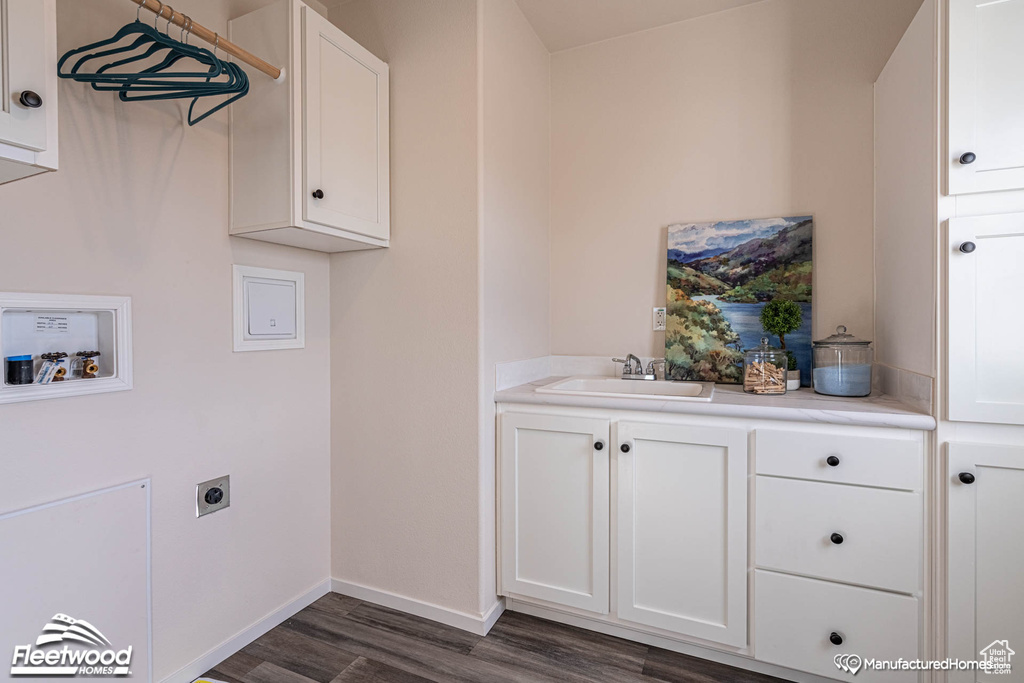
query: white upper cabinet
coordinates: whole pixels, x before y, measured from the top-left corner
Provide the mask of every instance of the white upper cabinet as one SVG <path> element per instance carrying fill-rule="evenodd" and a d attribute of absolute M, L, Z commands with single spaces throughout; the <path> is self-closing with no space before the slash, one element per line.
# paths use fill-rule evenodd
<path fill-rule="evenodd" d="M 56 17 L 55 0 L 0 0 L 0 138 L 0 184 L 57 168 Z"/>
<path fill-rule="evenodd" d="M 949 0 L 948 142 L 948 194 L 959 194 L 1024 188 L 1024 38 L 1024 0 Z"/>
<path fill-rule="evenodd" d="M 281 0 L 230 22 L 230 38 L 285 71 L 276 81 L 258 73 L 251 74 L 250 93 L 231 106 L 231 234 L 321 251 L 332 252 L 388 247 L 390 232 L 389 153 L 389 67 L 310 8 L 297 0 Z"/>
<path fill-rule="evenodd" d="M 500 439 L 501 553 L 501 594 L 529 597 L 603 614 L 609 611 L 609 421 L 600 419 L 524 414 L 504 414 L 501 419 Z"/>
<path fill-rule="evenodd" d="M 1020 316 L 1019 276 L 1024 258 L 1024 213 L 949 219 L 947 296 L 948 344 L 948 419 L 958 421 L 1024 424 L 1024 356 L 1012 350 L 1024 335 L 1024 317 Z"/>
<path fill-rule="evenodd" d="M 996 651 L 1007 644 L 1019 652 L 1024 641 L 1024 583 L 1021 579 L 1021 567 L 1024 563 L 1024 456 L 1024 448 L 966 443 L 950 443 L 948 447 L 948 656 L 968 660 L 978 659 L 992 645 Z M 1000 675 L 966 671 L 949 673 L 948 682 L 1021 679 L 1017 656 L 1011 663 L 1012 669 Z"/>
<path fill-rule="evenodd" d="M 739 648 L 747 644 L 747 435 L 746 430 L 619 422 L 617 432 L 617 584 L 618 616 L 624 620 Z"/>

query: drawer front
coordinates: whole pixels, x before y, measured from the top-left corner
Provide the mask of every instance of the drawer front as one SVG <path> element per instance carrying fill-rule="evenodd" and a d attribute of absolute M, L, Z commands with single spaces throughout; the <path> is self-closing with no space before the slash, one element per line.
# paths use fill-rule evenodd
<path fill-rule="evenodd" d="M 755 574 L 754 651 L 758 660 L 844 681 L 854 680 L 837 666 L 835 656 L 842 654 L 857 655 L 866 660 L 918 659 L 919 655 L 919 606 L 916 598 L 759 570 Z M 862 668 L 855 680 L 908 682 L 918 680 L 915 673 Z M 829 638 L 834 631 L 843 639 L 840 645 L 833 644 Z"/>
<path fill-rule="evenodd" d="M 922 486 L 922 449 L 920 441 L 839 434 L 811 433 L 777 430 L 757 430 L 755 436 L 756 473 L 830 482 L 911 490 L 920 490 Z"/>
<path fill-rule="evenodd" d="M 760 567 L 915 594 L 920 589 L 922 516 L 920 495 L 916 493 L 759 476 L 756 480 L 756 539 L 755 564 Z"/>

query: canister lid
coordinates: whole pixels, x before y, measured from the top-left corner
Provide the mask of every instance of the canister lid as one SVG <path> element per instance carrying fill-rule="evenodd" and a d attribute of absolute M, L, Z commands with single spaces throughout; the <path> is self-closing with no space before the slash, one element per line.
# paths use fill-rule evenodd
<path fill-rule="evenodd" d="M 746 353 L 757 352 L 765 353 L 780 352 L 781 350 L 771 346 L 769 337 L 761 337 L 761 345 L 746 350 Z"/>
<path fill-rule="evenodd" d="M 31 355 L 19 355 L 17 356 L 10 356 L 5 360 L 12 361 L 24 361 L 33 359 Z"/>
<path fill-rule="evenodd" d="M 813 345 L 834 345 L 838 344 L 847 345 L 870 345 L 870 341 L 860 339 L 851 334 L 848 334 L 846 326 L 840 325 L 836 328 L 836 333 L 824 339 L 814 341 Z"/>

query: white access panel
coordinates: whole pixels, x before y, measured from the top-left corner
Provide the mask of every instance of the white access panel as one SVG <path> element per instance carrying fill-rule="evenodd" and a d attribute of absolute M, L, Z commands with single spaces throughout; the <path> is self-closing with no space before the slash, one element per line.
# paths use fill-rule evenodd
<path fill-rule="evenodd" d="M 110 642 L 100 649 L 124 650 L 131 645 L 130 677 L 88 676 L 89 680 L 151 681 L 150 520 L 150 481 L 146 479 L 0 515 L 0 607 L 0 641 L 5 659 L 0 668 L 0 680 L 53 680 L 55 676 L 42 674 L 42 678 L 11 677 L 14 647 L 35 644 L 45 625 L 59 615 L 86 621 Z M 47 649 L 78 646 L 75 641 L 40 646 Z"/>
<path fill-rule="evenodd" d="M 233 268 L 234 290 L 234 351 L 244 351 L 304 348 L 304 273 L 236 265 Z"/>

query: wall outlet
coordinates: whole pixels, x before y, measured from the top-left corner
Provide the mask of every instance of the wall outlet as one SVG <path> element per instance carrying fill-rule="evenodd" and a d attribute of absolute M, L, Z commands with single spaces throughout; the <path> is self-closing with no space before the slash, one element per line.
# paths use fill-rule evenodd
<path fill-rule="evenodd" d="M 666 330 L 666 308 L 662 307 L 655 307 L 653 310 L 653 331 L 662 331 Z"/>
<path fill-rule="evenodd" d="M 196 490 L 196 513 L 198 518 L 230 506 L 230 478 L 228 475 L 197 484 Z"/>

